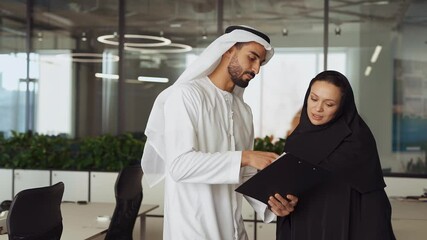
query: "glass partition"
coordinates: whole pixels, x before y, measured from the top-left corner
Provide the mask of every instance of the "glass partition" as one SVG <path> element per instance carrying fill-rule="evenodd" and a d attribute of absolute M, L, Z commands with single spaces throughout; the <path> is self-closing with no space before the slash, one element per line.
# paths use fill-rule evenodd
<path fill-rule="evenodd" d="M 358 108 L 375 135 L 384 171 L 391 174 L 402 174 L 406 176 L 426 176 L 427 117 L 427 75 L 424 65 L 427 60 L 425 49 L 427 39 L 426 20 L 427 4 L 421 1 L 306 0 L 302 1 L 211 0 L 207 1 L 145 0 L 107 0 L 103 1 L 67 0 L 2 0 L 0 6 L 0 130 L 7 136 L 11 130 L 20 131 L 32 130 L 46 134 L 65 134 L 75 137 L 81 137 L 106 133 L 143 132 L 154 100 L 161 91 L 172 84 L 192 60 L 229 25 L 242 24 L 257 28 L 269 35 L 277 54 L 262 70 L 245 93 L 245 98 L 253 109 L 256 135 L 260 137 L 271 135 L 277 138 L 285 138 L 293 117 L 300 108 L 309 79 L 325 68 L 339 70 L 348 76 L 353 87 Z"/>
<path fill-rule="evenodd" d="M 427 46 L 427 3 L 424 1 L 412 1 L 400 15 L 400 22 L 394 26 L 390 34 L 392 37 L 390 59 L 384 64 L 389 71 L 387 75 L 391 81 L 391 107 L 389 120 L 392 130 L 389 143 L 392 153 L 390 157 L 391 167 L 391 173 L 403 173 L 413 175 L 427 175 L 427 169 L 427 67 L 427 53 L 425 50 Z"/>
<path fill-rule="evenodd" d="M 118 1 L 50 1 L 34 1 L 33 12 L 33 51 L 38 56 L 38 60 L 30 65 L 30 68 L 39 69 L 37 96 L 35 111 L 35 130 L 41 133 L 56 134 L 63 133 L 76 136 L 97 135 L 104 133 L 117 134 L 117 73 L 119 57 L 117 36 L 118 28 Z"/>
<path fill-rule="evenodd" d="M 26 22 L 20 19 L 25 19 L 26 13 L 26 5 L 22 3 L 13 3 L 9 1 L 1 1 L 0 6 L 2 10 L 6 5 L 14 8 L 8 11 L 3 11 L 0 23 L 0 113 L 0 134 L 9 136 L 12 130 L 20 132 L 25 131 L 28 126 L 27 120 L 29 105 L 28 100 L 34 88 L 34 83 L 27 81 L 26 40 L 27 35 L 26 28 Z"/>

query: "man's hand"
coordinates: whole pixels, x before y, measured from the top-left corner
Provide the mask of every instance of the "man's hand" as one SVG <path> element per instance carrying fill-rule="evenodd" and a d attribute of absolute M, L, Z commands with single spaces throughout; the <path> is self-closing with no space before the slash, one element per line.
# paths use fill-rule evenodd
<path fill-rule="evenodd" d="M 287 195 L 286 198 L 288 199 L 283 198 L 281 195 L 276 193 L 274 196 L 270 196 L 268 203 L 269 203 L 271 211 L 276 215 L 280 217 L 283 217 L 288 215 L 292 212 L 294 211 L 294 207 L 297 205 L 298 199 L 296 196 L 291 195 Z"/>
<path fill-rule="evenodd" d="M 263 169 L 272 163 L 278 156 L 279 155 L 273 152 L 254 151 L 246 150 L 247 151 L 242 151 L 242 156 L 241 165 L 242 167 L 247 166 L 251 166 L 259 170 Z"/>

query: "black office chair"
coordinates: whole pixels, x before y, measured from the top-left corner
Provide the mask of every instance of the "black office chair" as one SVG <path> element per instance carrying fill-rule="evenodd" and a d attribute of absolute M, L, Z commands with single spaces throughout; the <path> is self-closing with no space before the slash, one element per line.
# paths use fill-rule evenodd
<path fill-rule="evenodd" d="M 143 197 L 141 180 L 142 180 L 143 173 L 140 164 L 126 167 L 120 171 L 115 184 L 115 190 L 116 206 L 106 235 L 105 240 L 132 240 L 132 234 L 134 226 Z"/>
<path fill-rule="evenodd" d="M 60 207 L 64 191 L 64 183 L 60 182 L 51 186 L 23 190 L 16 195 L 12 201 L 7 218 L 7 223 L 9 240 L 59 240 L 61 237 L 63 228 L 61 211 Z"/>
<path fill-rule="evenodd" d="M 9 211 L 10 207 L 12 201 L 10 200 L 5 200 L 1 202 L 0 205 L 0 213 L 4 211 Z"/>

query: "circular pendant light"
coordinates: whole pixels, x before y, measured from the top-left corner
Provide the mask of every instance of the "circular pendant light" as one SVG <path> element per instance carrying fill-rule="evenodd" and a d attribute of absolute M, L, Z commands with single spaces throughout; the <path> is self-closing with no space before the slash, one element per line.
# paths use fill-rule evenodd
<path fill-rule="evenodd" d="M 158 47 L 165 46 L 171 44 L 171 40 L 163 37 L 147 35 L 131 34 L 125 34 L 124 37 L 126 39 L 140 39 L 153 41 L 154 42 L 146 43 L 131 43 L 125 42 L 124 45 L 126 47 Z M 103 35 L 98 37 L 97 36 L 97 40 L 102 43 L 118 46 L 119 42 L 111 39 L 117 38 L 117 35 Z"/>

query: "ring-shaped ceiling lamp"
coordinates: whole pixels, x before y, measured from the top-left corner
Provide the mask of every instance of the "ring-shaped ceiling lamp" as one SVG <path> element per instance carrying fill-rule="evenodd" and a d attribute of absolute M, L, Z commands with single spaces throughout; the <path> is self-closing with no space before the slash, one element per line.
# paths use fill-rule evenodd
<path fill-rule="evenodd" d="M 116 55 L 111 54 L 93 53 L 69 53 L 65 54 L 60 54 L 55 56 L 62 59 L 72 60 L 73 62 L 90 63 L 114 62 L 118 62 L 120 58 Z"/>
<path fill-rule="evenodd" d="M 188 45 L 184 44 L 172 43 L 171 44 L 164 46 L 161 48 L 144 48 L 130 47 L 126 47 L 125 45 L 125 50 L 135 51 L 139 51 L 143 53 L 149 54 L 162 53 L 182 53 L 187 52 L 192 50 L 192 47 Z M 172 48 L 167 48 L 170 47 Z"/>
<path fill-rule="evenodd" d="M 147 43 L 131 43 L 125 42 L 124 45 L 126 47 L 158 47 L 165 46 L 171 44 L 171 40 L 163 37 L 146 35 L 132 34 L 125 34 L 124 37 L 126 39 L 141 39 L 157 41 L 159 42 Z M 118 41 L 110 40 L 118 36 L 116 35 L 102 35 L 97 38 L 98 41 L 105 44 L 114 45 L 118 47 L 119 43 Z"/>

